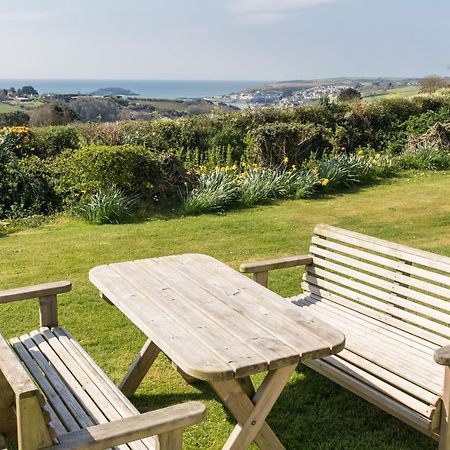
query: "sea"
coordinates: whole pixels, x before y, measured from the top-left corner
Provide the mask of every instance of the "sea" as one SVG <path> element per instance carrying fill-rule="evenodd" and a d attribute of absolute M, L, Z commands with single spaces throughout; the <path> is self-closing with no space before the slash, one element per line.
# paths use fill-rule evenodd
<path fill-rule="evenodd" d="M 254 80 L 239 81 L 233 80 L 229 81 L 225 80 L 115 80 L 111 79 L 105 80 L 95 79 L 91 80 L 85 79 L 0 79 L 0 88 L 8 88 L 13 87 L 18 88 L 27 85 L 31 85 L 37 90 L 40 95 L 51 93 L 62 94 L 87 94 L 101 88 L 123 88 L 137 94 L 142 98 L 167 99 L 200 98 L 216 97 L 242 91 L 247 88 L 253 88 L 267 83 L 266 81 Z"/>

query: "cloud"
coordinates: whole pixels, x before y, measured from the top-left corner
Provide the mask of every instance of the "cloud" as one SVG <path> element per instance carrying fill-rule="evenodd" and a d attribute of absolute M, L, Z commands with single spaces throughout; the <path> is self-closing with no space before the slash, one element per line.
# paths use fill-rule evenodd
<path fill-rule="evenodd" d="M 45 20 L 59 14 L 55 11 L 42 11 L 38 12 L 28 11 L 23 12 L 0 12 L 0 22 L 4 21 L 9 22 L 35 22 Z"/>
<path fill-rule="evenodd" d="M 254 24 L 261 24 L 279 21 L 283 19 L 293 12 L 303 9 L 337 1 L 338 0 L 231 0 L 231 7 L 241 20 L 247 23 Z"/>

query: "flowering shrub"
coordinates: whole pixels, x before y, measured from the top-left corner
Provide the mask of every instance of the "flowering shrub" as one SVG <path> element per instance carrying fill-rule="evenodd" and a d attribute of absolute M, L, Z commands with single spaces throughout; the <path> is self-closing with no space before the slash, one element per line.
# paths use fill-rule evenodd
<path fill-rule="evenodd" d="M 29 155 L 32 153 L 32 136 L 31 132 L 29 128 L 24 126 L 16 126 L 12 127 L 5 127 L 0 129 L 0 147 L 1 147 L 10 151 L 18 157 L 21 157 Z"/>

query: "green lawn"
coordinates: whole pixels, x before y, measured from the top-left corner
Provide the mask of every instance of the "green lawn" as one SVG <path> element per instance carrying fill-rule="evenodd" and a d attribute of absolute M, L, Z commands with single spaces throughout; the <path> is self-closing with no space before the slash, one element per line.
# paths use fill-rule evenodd
<path fill-rule="evenodd" d="M 71 279 L 74 284 L 73 293 L 60 297 L 60 323 L 73 333 L 115 381 L 120 380 L 145 338 L 123 315 L 99 299 L 97 292 L 88 280 L 88 269 L 102 263 L 186 252 L 207 253 L 237 268 L 242 261 L 294 254 L 306 253 L 313 226 L 320 222 L 336 225 L 450 256 L 450 175 L 443 173 L 426 173 L 402 178 L 348 193 L 315 200 L 284 201 L 274 204 L 220 215 L 152 220 L 135 224 L 94 226 L 66 218 L 49 225 L 0 238 L 0 288 L 4 288 L 59 279 Z M 437 449 L 436 443 L 303 366 L 299 367 L 268 419 L 287 449 L 385 449 L 424 450 Z M 189 430 L 186 437 L 186 448 L 220 449 L 234 424 L 211 390 L 204 383 L 196 387 L 187 386 L 162 355 L 132 399 L 141 410 L 153 409 L 186 400 L 200 400 L 206 403 L 208 410 L 208 421 Z M 20 304 L 8 304 L 0 308 L 0 328 L 7 336 L 27 331 L 36 326 L 38 318 L 36 304 L 28 302 Z M 274 272 L 270 286 L 283 295 L 298 293 L 299 275 L 297 270 Z"/>

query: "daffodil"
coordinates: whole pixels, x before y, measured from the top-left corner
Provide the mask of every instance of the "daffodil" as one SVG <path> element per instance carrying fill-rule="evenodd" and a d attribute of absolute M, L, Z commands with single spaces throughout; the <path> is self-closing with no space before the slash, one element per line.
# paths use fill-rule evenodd
<path fill-rule="evenodd" d="M 287 164 L 289 162 L 289 158 L 287 156 L 283 159 L 283 163 Z"/>
<path fill-rule="evenodd" d="M 321 182 L 320 180 L 322 186 L 326 186 L 328 185 L 330 180 L 327 178 L 323 178 L 322 180 L 321 178 Z"/>

